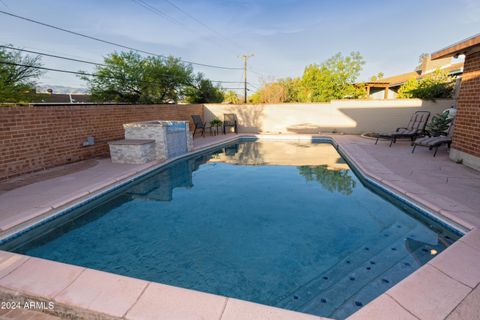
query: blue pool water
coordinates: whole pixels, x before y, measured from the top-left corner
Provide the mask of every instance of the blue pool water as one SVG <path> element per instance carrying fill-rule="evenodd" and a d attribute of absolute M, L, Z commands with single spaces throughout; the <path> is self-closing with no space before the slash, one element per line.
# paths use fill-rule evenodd
<path fill-rule="evenodd" d="M 373 191 L 362 183 L 330 144 L 318 143 L 244 141 L 232 144 L 209 153 L 178 161 L 169 166 L 76 211 L 66 220 L 45 226 L 41 236 L 25 235 L 9 248 L 16 252 L 158 282 L 237 298 L 323 316 L 345 318 L 418 268 L 453 242 L 458 237 L 434 223 L 415 217 L 416 213 Z"/>

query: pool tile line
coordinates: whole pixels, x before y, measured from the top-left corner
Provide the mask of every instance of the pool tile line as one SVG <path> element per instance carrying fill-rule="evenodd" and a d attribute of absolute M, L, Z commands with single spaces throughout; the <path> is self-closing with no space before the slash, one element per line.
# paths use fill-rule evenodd
<path fill-rule="evenodd" d="M 215 143 L 211 145 L 204 146 L 195 151 L 195 153 L 202 152 L 206 150 L 207 149 L 211 149 L 215 148 L 219 145 L 234 141 L 240 138 L 245 135 L 239 135 L 228 141 L 222 141 Z M 366 172 L 368 172 L 368 171 L 364 166 L 358 163 L 355 163 L 356 167 L 360 172 L 361 169 L 361 174 L 367 176 L 367 177 L 372 176 Z M 2 279 L 12 273 L 16 270 L 22 265 L 26 263 L 27 261 L 31 259 L 32 258 L 29 258 L 24 261 L 18 266 L 17 266 L 7 274 L 5 275 L 1 278 L 0 279 Z M 139 170 L 144 175 L 155 170 L 154 166 L 150 167 Z M 222 319 L 225 312 L 230 301 L 229 297 L 225 301 L 224 309 L 223 309 L 221 317 Z M 149 285 L 149 283 L 144 289 L 144 290 L 138 297 L 137 301 L 133 304 L 132 303 L 131 309 L 138 302 L 146 290 Z M 338 149 L 342 148 L 341 147 L 338 143 L 336 143 L 333 138 L 329 137 L 325 137 L 325 141 L 326 140 L 334 141 L 334 145 Z M 135 177 L 129 176 L 122 180 L 122 185 L 125 181 L 132 181 L 136 179 Z M 480 247 L 480 243 L 479 242 L 479 247 L 475 247 L 469 242 L 465 242 L 468 245 L 476 250 Z M 370 179 L 374 179 L 374 182 L 380 183 L 380 186 L 382 186 L 383 182 L 382 180 L 378 181 L 377 179 L 372 178 Z M 409 309 L 401 304 L 399 305 L 404 309 L 406 309 L 411 315 L 411 311 L 407 310 Z M 312 139 L 311 135 L 309 138 L 305 139 L 298 139 L 298 138 L 295 140 L 308 140 Z M 470 232 L 466 235 L 469 235 L 474 232 L 479 231 L 477 230 L 472 230 L 472 232 Z M 160 167 L 169 163 L 163 163 L 157 166 L 159 166 Z M 254 138 L 258 136 L 246 135 L 248 137 L 252 137 Z M 391 298 L 394 299 L 398 304 L 398 301 L 392 296 Z M 386 295 L 391 296 L 388 292 L 383 295 Z M 462 237 L 460 241 L 464 242 L 465 241 Z M 379 178 L 379 176 L 375 175 L 375 178 Z M 437 271 L 441 272 L 443 274 L 445 273 L 440 270 Z M 457 282 L 459 282 L 453 278 L 451 279 Z M 129 311 L 126 311 L 128 312 L 124 315 L 127 315 Z M 438 269 L 436 267 L 435 269 L 436 271 Z M 466 286 L 470 289 L 471 287 Z M 411 276 L 415 274 L 414 272 Z M 371 302 L 372 304 L 375 300 Z M 455 306 L 454 310 L 457 307 Z M 392 289 L 396 287 L 396 286 L 392 288 Z M 191 155 L 190 153 L 188 156 Z M 448 248 L 446 251 L 449 250 Z M 369 304 L 365 305 L 368 306 Z"/>
<path fill-rule="evenodd" d="M 0 236 L 0 246 L 19 237 L 35 228 L 42 226 L 51 221 L 67 214 L 78 208 L 91 202 L 107 194 L 125 186 L 154 172 L 178 160 L 200 153 L 214 149 L 222 145 L 224 145 L 240 139 L 240 135 L 234 137 L 230 137 L 223 141 L 213 143 L 209 145 L 205 145 L 200 148 L 196 149 L 192 152 L 176 157 L 160 163 L 157 162 L 145 168 L 139 170 L 138 173 L 131 174 L 126 177 L 117 180 L 112 184 L 96 190 L 86 195 L 70 200 L 62 205 L 51 209 L 53 210 L 57 209 L 57 211 L 51 212 L 51 210 L 40 214 L 26 221 L 22 222 L 18 225 L 11 228 L 21 227 L 19 231 L 13 230 L 6 230 L 6 234 Z M 23 227 L 20 226 L 30 223 L 30 225 Z M 38 222 L 34 220 L 38 218 Z"/>
<path fill-rule="evenodd" d="M 58 212 L 47 212 L 42 214 L 43 216 L 47 215 L 46 220 L 41 219 L 37 222 L 33 222 L 32 228 L 28 227 L 17 233 L 14 230 L 12 236 L 4 235 L 0 238 L 0 245 L 20 236 L 36 227 L 44 224 L 96 199 L 125 185 L 143 177 L 177 160 L 199 153 L 214 149 L 221 145 L 245 138 L 272 140 L 288 140 L 325 142 L 333 144 L 336 149 L 340 152 L 342 156 L 352 163 L 352 169 L 360 172 L 360 176 L 366 178 L 371 175 L 362 164 L 351 159 L 347 152 L 336 142 L 334 137 L 327 136 L 309 135 L 296 136 L 294 135 L 283 136 L 241 134 L 231 137 L 226 137 L 225 139 L 207 144 L 189 153 L 173 158 L 161 163 L 155 163 L 145 168 L 138 170 L 138 173 L 115 179 L 115 183 L 82 196 L 78 196 L 76 200 L 72 197 L 67 202 L 62 205 L 57 206 Z M 385 190 L 400 200 L 404 200 L 403 198 L 399 198 L 397 193 Z M 452 228 L 452 226 L 444 221 L 440 221 L 442 225 Z M 427 212 L 427 216 L 434 219 L 439 218 Z M 27 221 L 21 223 L 22 225 L 35 219 L 35 217 Z M 83 202 L 79 200 L 83 197 L 89 198 Z M 381 183 L 389 185 L 388 181 L 379 181 Z M 405 194 L 405 190 L 398 190 L 398 192 Z M 383 185 L 379 185 L 380 188 L 386 189 Z M 395 184 L 391 186 L 395 189 Z M 73 207 L 68 207 L 71 203 Z"/>
<path fill-rule="evenodd" d="M 350 164 L 353 171 L 357 171 L 360 179 L 363 179 L 376 186 L 398 200 L 410 206 L 423 215 L 438 222 L 443 226 L 461 236 L 475 227 L 470 224 L 457 217 L 451 217 L 455 219 L 450 219 L 440 214 L 439 210 L 436 210 L 436 206 L 416 195 L 412 198 L 408 196 L 408 192 L 402 188 L 397 186 L 388 179 L 384 179 L 379 176 L 372 174 L 360 163 L 352 158 L 349 152 L 340 146 L 337 150 L 346 161 Z"/>
<path fill-rule="evenodd" d="M 116 189 L 117 186 L 120 187 L 129 182 L 132 182 L 144 176 L 173 162 L 188 156 L 218 147 L 219 145 L 226 144 L 239 139 L 239 135 L 232 137 L 228 137 L 223 141 L 208 144 L 196 149 L 192 152 L 161 162 L 155 161 L 142 168 L 137 170 L 132 174 L 126 174 L 111 180 L 110 183 L 100 184 L 99 188 L 89 190 L 88 192 L 77 193 L 68 197 L 68 198 L 57 205 L 45 207 L 43 207 L 36 213 L 29 215 L 31 216 L 19 222 L 12 222 L 6 230 L 1 230 L 4 232 L 13 231 L 10 233 L 15 233 L 15 230 L 11 230 L 12 228 L 30 223 L 31 222 L 35 223 L 35 219 L 44 216 L 55 215 L 56 218 L 55 212 L 50 211 L 55 210 L 60 211 L 64 209 L 69 210 L 70 205 L 78 207 L 89 202 L 90 201 L 80 202 L 82 198 L 88 198 L 91 196 L 100 196 Z M 4 243 L 3 238 L 8 237 L 4 235 L 0 236 L 0 245 Z M 27 227 L 29 232 L 31 229 Z"/>
<path fill-rule="evenodd" d="M 412 187 L 419 188 L 414 182 L 408 181 L 400 177 L 400 179 L 384 178 L 374 173 L 357 160 L 361 155 L 358 155 L 350 157 L 350 154 L 355 152 L 347 147 L 347 142 L 345 145 L 339 149 L 345 157 L 352 161 L 354 170 L 355 167 L 361 171 L 361 176 L 376 178 L 377 181 L 396 191 L 396 196 L 403 194 L 407 198 L 420 206 L 435 214 L 432 218 L 443 218 L 447 220 L 449 225 L 453 224 L 457 228 L 461 228 L 465 232 L 473 229 L 475 226 L 454 214 L 455 213 L 451 213 L 452 209 L 446 209 L 441 207 L 441 204 L 435 204 L 430 201 L 425 199 L 425 195 L 432 193 L 427 190 L 423 193 L 413 192 L 408 191 L 398 185 L 397 181 L 410 184 Z M 462 210 L 471 211 L 469 208 L 462 208 L 464 206 L 449 199 L 449 203 L 454 203 L 456 207 L 460 207 L 461 209 L 454 208 L 457 212 Z M 386 172 L 390 172 L 391 173 L 390 169 L 386 169 Z M 362 154 L 362 156 L 370 156 L 367 154 Z M 370 157 L 370 160 L 374 161 L 375 159 Z"/>
<path fill-rule="evenodd" d="M 339 153 L 348 163 L 353 171 L 358 173 L 359 178 L 364 180 L 389 194 L 389 195 L 413 208 L 427 218 L 435 220 L 443 226 L 461 236 L 463 236 L 467 231 L 471 230 L 474 226 L 457 217 L 452 217 L 455 219 L 448 219 L 451 215 L 444 215 L 440 214 L 441 208 L 437 208 L 432 204 L 415 195 L 413 199 L 407 195 L 407 191 L 391 182 L 391 179 L 385 179 L 371 172 L 360 162 L 351 157 L 350 152 L 337 141 L 334 136 L 314 135 L 269 135 L 258 134 L 254 135 L 241 135 L 241 138 L 254 138 L 262 140 L 282 140 L 305 141 L 311 141 L 328 143 L 332 144 Z M 391 171 L 379 163 L 375 160 L 378 166 L 383 168 L 383 172 L 390 173 Z"/>
<path fill-rule="evenodd" d="M 458 235 L 463 236 L 468 229 L 469 224 L 466 226 L 460 223 L 462 219 L 456 219 L 459 221 L 450 221 L 439 215 L 434 214 L 436 211 L 431 212 L 425 204 L 419 203 L 416 201 L 411 201 L 406 195 L 406 193 L 402 188 L 397 189 L 395 185 L 386 180 L 379 180 L 372 178 L 370 174 L 363 170 L 361 165 L 357 165 L 342 149 L 338 149 L 339 152 L 350 165 L 352 170 L 358 173 L 358 177 L 377 187 L 379 189 L 387 193 L 392 197 L 411 207 L 416 211 L 426 217 L 435 221 L 444 227 L 454 232 Z M 405 196 L 401 196 L 402 193 Z"/>

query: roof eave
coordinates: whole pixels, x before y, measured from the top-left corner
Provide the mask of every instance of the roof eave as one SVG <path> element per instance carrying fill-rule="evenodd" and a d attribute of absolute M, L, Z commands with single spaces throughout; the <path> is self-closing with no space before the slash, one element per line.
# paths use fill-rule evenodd
<path fill-rule="evenodd" d="M 474 51 L 480 50 L 480 33 L 471 37 L 453 44 L 447 47 L 432 53 L 431 55 L 431 59 L 434 60 L 453 56 L 453 57 Z"/>

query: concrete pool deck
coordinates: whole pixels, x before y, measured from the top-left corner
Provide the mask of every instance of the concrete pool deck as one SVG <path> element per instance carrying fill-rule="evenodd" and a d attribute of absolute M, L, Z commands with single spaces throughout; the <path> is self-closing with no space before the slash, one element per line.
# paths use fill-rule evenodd
<path fill-rule="evenodd" d="M 356 136 L 332 136 L 340 148 L 363 174 L 379 182 L 445 218 L 471 231 L 448 249 L 392 288 L 351 316 L 351 319 L 475 319 L 480 313 L 480 211 L 480 173 L 451 161 L 443 150 L 434 158 L 429 150 L 421 147 L 412 156 L 408 143 L 400 142 L 390 148 L 382 142 L 374 146 L 374 141 Z M 41 259 L 0 251 L 0 294 L 3 300 L 17 300 L 54 301 L 56 316 L 70 316 L 136 319 L 290 319 L 322 319 L 313 316 L 224 297 L 159 284 Z M 81 170 L 16 188 L 0 194 L 0 229 L 4 232 L 29 223 L 77 200 L 88 196 L 103 188 L 122 181 L 158 165 L 154 163 L 143 165 L 114 165 L 107 159 L 99 159 L 95 165 Z M 194 139 L 196 151 L 238 137 L 233 135 L 221 136 Z M 264 138 L 307 139 L 312 136 L 260 136 Z"/>

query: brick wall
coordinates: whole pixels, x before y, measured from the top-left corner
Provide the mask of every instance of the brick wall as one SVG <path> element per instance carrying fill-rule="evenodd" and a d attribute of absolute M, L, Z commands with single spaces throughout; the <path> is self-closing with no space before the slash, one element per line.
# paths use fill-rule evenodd
<path fill-rule="evenodd" d="M 98 156 L 108 155 L 108 141 L 119 139 L 123 138 L 123 123 L 151 120 L 191 120 L 190 115 L 195 114 L 203 115 L 203 105 L 111 105 L 55 106 L 15 107 L 0 107 L 0 180 L 8 177 Z M 84 147 L 82 145 L 88 135 L 93 135 L 96 142 L 94 146 Z"/>
<path fill-rule="evenodd" d="M 453 141 L 453 148 L 480 158 L 480 51 L 466 56 L 460 91 L 457 104 L 457 115 L 455 125 Z"/>

